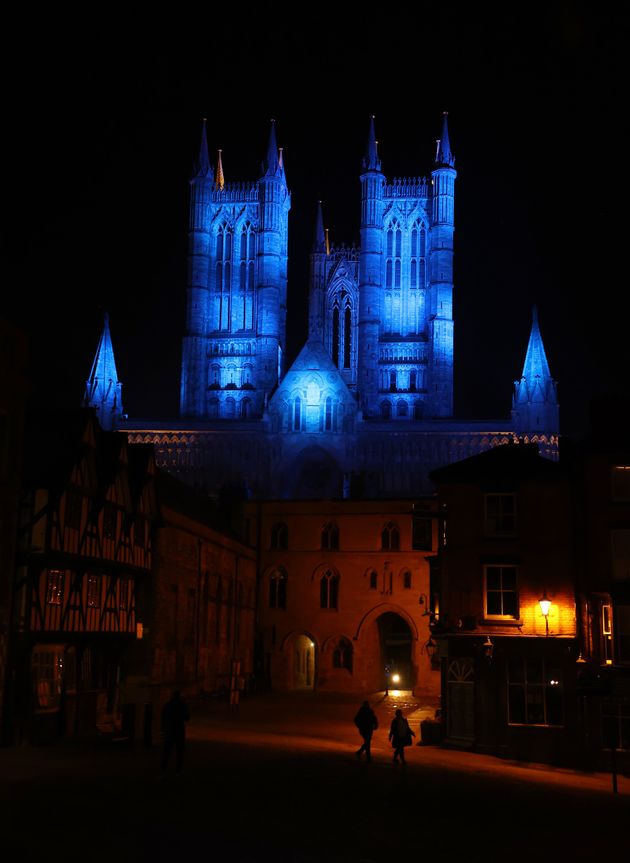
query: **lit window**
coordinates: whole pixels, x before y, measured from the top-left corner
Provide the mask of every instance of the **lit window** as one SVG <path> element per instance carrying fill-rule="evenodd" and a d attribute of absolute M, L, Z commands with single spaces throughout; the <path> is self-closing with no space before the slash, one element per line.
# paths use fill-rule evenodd
<path fill-rule="evenodd" d="M 486 535 L 491 536 L 514 536 L 516 533 L 516 496 L 512 493 L 490 493 L 485 495 L 485 527 Z"/>
<path fill-rule="evenodd" d="M 485 589 L 485 617 L 492 618 L 517 619 L 519 614 L 519 608 L 517 586 L 517 574 L 516 567 L 511 565 L 489 565 L 484 567 Z"/>
<path fill-rule="evenodd" d="M 47 575 L 46 602 L 49 605 L 61 605 L 63 600 L 63 592 L 65 572 L 63 571 L 50 570 Z"/>
<path fill-rule="evenodd" d="M 338 601 L 338 594 L 339 576 L 331 570 L 326 570 L 322 575 L 320 579 L 320 607 L 324 609 L 337 609 Z"/>
<path fill-rule="evenodd" d="M 563 724 L 562 681 L 560 668 L 543 660 L 516 658 L 510 660 L 508 666 L 508 720 L 509 724 L 559 726 Z"/>
<path fill-rule="evenodd" d="M 394 523 L 390 522 L 383 528 L 381 535 L 381 546 L 382 550 L 391 550 L 395 551 L 399 550 L 400 541 L 398 528 Z"/>

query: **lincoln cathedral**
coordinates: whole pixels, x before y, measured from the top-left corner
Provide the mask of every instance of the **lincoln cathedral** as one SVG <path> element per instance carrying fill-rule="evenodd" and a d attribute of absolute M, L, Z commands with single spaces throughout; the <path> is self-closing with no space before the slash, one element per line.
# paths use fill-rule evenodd
<path fill-rule="evenodd" d="M 424 177 L 387 178 L 379 156 L 374 117 L 371 121 L 359 170 L 360 247 L 335 246 L 328 235 L 321 203 L 316 206 L 310 267 L 308 340 L 292 363 L 287 363 L 286 334 L 291 197 L 287 173 L 273 122 L 258 179 L 232 182 L 224 174 L 220 149 L 212 165 L 204 122 L 199 153 L 190 182 L 189 247 L 186 326 L 182 348 L 180 418 L 142 421 L 124 416 L 107 321 L 87 388 L 86 403 L 96 407 L 102 426 L 128 431 L 131 442 L 154 444 L 159 466 L 213 494 L 225 487 L 257 499 L 387 498 L 413 496 L 431 490 L 426 476 L 433 469 L 514 439 L 537 442 L 543 454 L 556 458 L 559 427 L 557 398 L 535 312 L 521 378 L 514 385 L 511 415 L 507 404 L 510 382 L 506 380 L 506 418 L 464 423 L 453 415 L 454 322 L 453 317 L 456 165 L 445 113 L 431 171 Z"/>

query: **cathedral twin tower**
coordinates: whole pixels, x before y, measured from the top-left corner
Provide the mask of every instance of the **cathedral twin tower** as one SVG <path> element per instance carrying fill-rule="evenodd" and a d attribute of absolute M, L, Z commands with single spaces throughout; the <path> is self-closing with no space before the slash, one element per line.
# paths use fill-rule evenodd
<path fill-rule="evenodd" d="M 432 177 L 388 181 L 382 172 L 372 117 L 361 176 L 361 249 L 330 249 L 319 205 L 312 253 L 309 304 L 309 345 L 323 345 L 365 419 L 415 419 L 453 415 L 453 255 L 455 170 L 445 114 Z M 212 419 L 260 419 L 285 372 L 289 191 L 273 122 L 261 177 L 252 183 L 225 183 L 220 150 L 215 170 L 210 164 L 204 123 L 200 155 L 191 184 L 188 293 L 181 382 L 181 416 Z M 297 409 L 294 398 L 283 406 L 282 431 L 307 424 L 308 411 Z M 322 404 L 322 425 L 326 429 L 326 404 Z"/>
<path fill-rule="evenodd" d="M 537 442 L 543 455 L 556 459 L 559 427 L 557 397 L 535 315 L 521 377 L 515 384 L 510 418 L 466 421 L 453 418 L 453 261 L 455 168 L 445 115 L 430 178 L 388 180 L 382 172 L 372 118 L 361 173 L 360 248 L 331 247 L 318 206 L 310 265 L 308 340 L 289 368 L 286 363 L 288 221 L 291 199 L 273 123 L 259 180 L 246 183 L 225 183 L 220 150 L 216 166 L 210 164 L 204 124 L 199 158 L 191 182 L 186 329 L 183 339 L 180 419 L 134 420 L 124 416 L 107 320 L 86 390 L 85 403 L 95 407 L 102 426 L 126 431 L 131 442 L 153 444 L 158 465 L 209 491 L 234 487 L 260 498 L 406 497 L 431 491 L 430 470 L 515 439 Z"/>

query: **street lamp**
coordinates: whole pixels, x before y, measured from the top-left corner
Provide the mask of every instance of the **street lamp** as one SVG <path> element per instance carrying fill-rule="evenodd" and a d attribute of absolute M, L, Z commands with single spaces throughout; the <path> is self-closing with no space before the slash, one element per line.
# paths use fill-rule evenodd
<path fill-rule="evenodd" d="M 489 635 L 486 636 L 486 641 L 483 643 L 482 648 L 485 659 L 490 663 L 492 659 L 494 650 L 494 645 L 491 640 Z"/>
<path fill-rule="evenodd" d="M 549 634 L 549 626 L 548 619 L 551 605 L 551 601 L 547 597 L 546 590 L 545 590 L 542 597 L 539 600 L 539 604 L 541 612 L 545 619 L 546 629 L 546 638 Z"/>

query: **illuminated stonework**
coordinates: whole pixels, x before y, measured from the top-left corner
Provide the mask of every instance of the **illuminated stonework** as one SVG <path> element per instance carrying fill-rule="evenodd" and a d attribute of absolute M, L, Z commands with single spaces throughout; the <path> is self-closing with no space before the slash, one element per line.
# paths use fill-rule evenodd
<path fill-rule="evenodd" d="M 136 442 L 154 442 L 157 463 L 187 481 L 210 489 L 231 488 L 258 498 L 396 497 L 431 492 L 428 471 L 515 439 L 538 443 L 542 455 L 556 459 L 559 429 L 557 397 L 535 315 L 521 381 L 516 384 L 511 418 L 462 422 L 453 417 L 453 264 L 455 164 L 445 114 L 435 160 L 429 178 L 387 179 L 382 171 L 372 119 L 361 174 L 360 247 L 330 246 L 319 202 L 310 262 L 308 341 L 290 368 L 285 368 L 289 190 L 273 123 L 261 176 L 254 183 L 226 183 L 221 156 L 214 171 L 209 161 L 205 125 L 199 158 L 191 183 L 188 296 L 181 379 L 181 419 L 173 422 L 117 422 Z"/>

